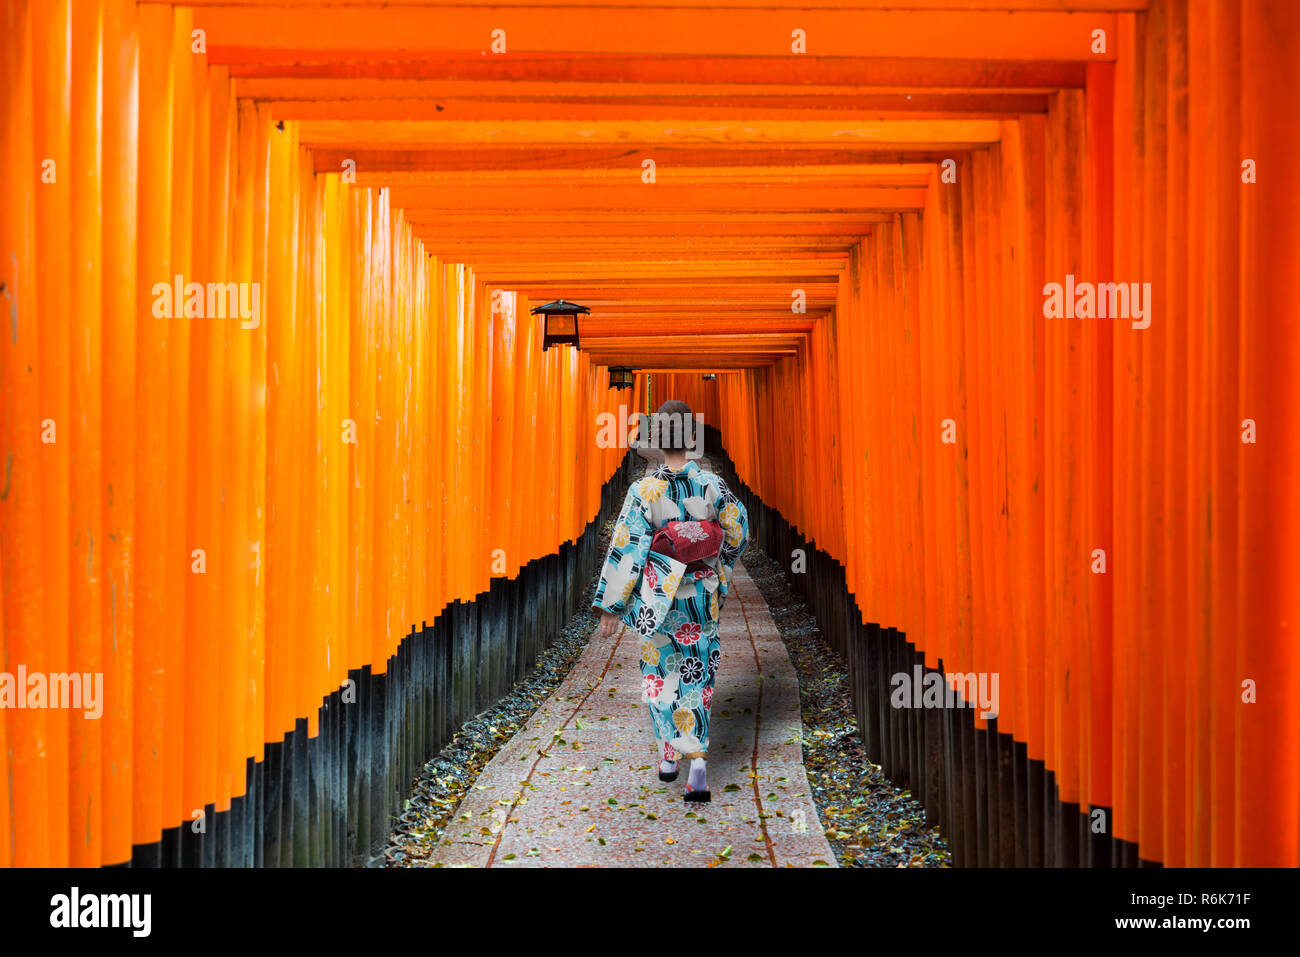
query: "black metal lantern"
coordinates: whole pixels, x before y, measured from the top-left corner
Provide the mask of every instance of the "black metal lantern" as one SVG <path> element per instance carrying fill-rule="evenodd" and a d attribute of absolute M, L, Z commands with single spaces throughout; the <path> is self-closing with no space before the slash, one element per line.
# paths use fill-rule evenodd
<path fill-rule="evenodd" d="M 613 389 L 632 389 L 634 384 L 634 369 L 627 367 L 619 366 L 609 368 L 609 386 Z"/>
<path fill-rule="evenodd" d="M 571 344 L 576 350 L 579 346 L 577 315 L 590 313 L 590 308 L 561 299 L 532 308 L 531 313 L 535 315 L 540 314 L 544 316 L 544 328 L 543 351 L 554 345 Z"/>

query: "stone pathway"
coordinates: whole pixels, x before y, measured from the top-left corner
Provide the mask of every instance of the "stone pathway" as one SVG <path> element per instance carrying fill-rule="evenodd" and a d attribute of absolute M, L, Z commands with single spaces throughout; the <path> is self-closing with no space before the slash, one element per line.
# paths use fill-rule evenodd
<path fill-rule="evenodd" d="M 676 866 L 711 867 L 835 866 L 835 858 L 823 834 L 803 767 L 798 687 L 794 670 L 762 597 L 742 565 L 735 570 L 734 589 L 723 609 L 721 666 L 715 692 L 709 759 L 710 804 L 688 804 L 682 800 L 686 761 L 678 780 L 668 785 L 657 780 L 657 754 L 647 711 L 640 701 L 639 641 L 629 628 L 608 639 L 594 637 L 561 686 L 486 767 L 424 866 Z"/>

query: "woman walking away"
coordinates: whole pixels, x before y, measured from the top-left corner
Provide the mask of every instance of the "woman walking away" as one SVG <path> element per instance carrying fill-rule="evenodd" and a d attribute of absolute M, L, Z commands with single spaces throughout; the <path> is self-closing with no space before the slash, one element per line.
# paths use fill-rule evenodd
<path fill-rule="evenodd" d="M 706 770 L 711 705 L 720 657 L 719 617 L 732 582 L 733 569 L 748 541 L 747 509 L 719 477 L 686 457 L 694 417 L 685 402 L 671 400 L 663 404 L 654 418 L 665 462 L 632 485 L 625 500 L 601 574 L 594 604 L 601 612 L 601 637 L 612 637 L 622 621 L 637 631 L 641 642 L 642 699 L 648 706 L 661 757 L 658 777 L 666 782 L 677 779 L 679 756 L 691 759 L 684 795 L 686 801 L 710 801 Z"/>

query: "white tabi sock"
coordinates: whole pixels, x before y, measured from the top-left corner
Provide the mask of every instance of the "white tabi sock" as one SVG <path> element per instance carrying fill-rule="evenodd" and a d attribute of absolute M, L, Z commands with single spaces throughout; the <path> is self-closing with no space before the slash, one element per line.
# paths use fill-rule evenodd
<path fill-rule="evenodd" d="M 692 790 L 702 791 L 708 789 L 706 773 L 706 761 L 702 758 L 694 758 L 691 762 L 687 783 Z"/>

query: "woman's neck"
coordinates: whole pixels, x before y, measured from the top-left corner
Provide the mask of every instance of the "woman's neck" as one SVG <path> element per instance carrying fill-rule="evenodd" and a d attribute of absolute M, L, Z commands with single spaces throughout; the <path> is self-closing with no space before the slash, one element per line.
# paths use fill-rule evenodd
<path fill-rule="evenodd" d="M 676 451 L 664 451 L 664 455 L 665 465 L 675 471 L 679 471 L 686 466 L 688 460 L 684 452 Z"/>

